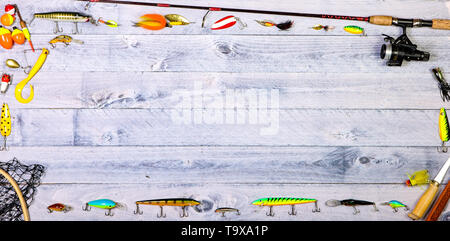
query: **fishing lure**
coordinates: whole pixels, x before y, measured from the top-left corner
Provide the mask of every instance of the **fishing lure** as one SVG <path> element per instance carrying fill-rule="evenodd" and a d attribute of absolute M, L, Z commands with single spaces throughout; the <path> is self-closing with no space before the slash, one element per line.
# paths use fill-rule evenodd
<path fill-rule="evenodd" d="M 5 151 L 7 150 L 6 145 L 6 140 L 9 135 L 10 135 L 11 131 L 11 118 L 9 108 L 7 104 L 5 103 L 3 103 L 2 107 L 0 123 L 0 130 L 1 134 L 4 138 L 4 142 L 2 148 L 0 148 L 0 151 Z"/>
<path fill-rule="evenodd" d="M 118 23 L 112 20 L 109 20 L 105 21 L 100 18 L 97 21 L 97 26 L 99 22 L 100 23 L 107 25 L 105 26 L 114 27 L 118 27 L 119 25 Z"/>
<path fill-rule="evenodd" d="M 333 200 L 328 200 L 325 204 L 328 206 L 333 207 L 342 205 L 346 206 L 350 206 L 354 208 L 354 212 L 353 214 L 355 215 L 361 211 L 357 209 L 356 206 L 363 205 L 373 205 L 375 210 L 375 211 L 379 211 L 377 208 L 375 203 L 374 202 L 359 200 L 351 199 L 341 200 L 337 200 L 331 199 Z"/>
<path fill-rule="evenodd" d="M 36 62 L 34 66 L 33 66 L 28 74 L 27 78 L 26 78 L 17 84 L 15 91 L 15 96 L 17 100 L 21 103 L 28 103 L 33 99 L 34 95 L 34 90 L 32 85 L 30 83 L 30 94 L 28 98 L 24 99 L 22 96 L 22 91 L 25 86 L 34 76 L 41 68 L 45 61 L 49 52 L 47 49 L 43 48 L 41 53 Z"/>
<path fill-rule="evenodd" d="M 236 215 L 240 215 L 240 213 L 238 209 L 234 208 L 226 207 L 221 207 L 223 208 L 218 208 L 214 211 L 217 213 L 221 213 L 223 218 L 224 216 L 225 218 L 225 213 L 230 212 L 236 212 Z"/>
<path fill-rule="evenodd" d="M 136 209 L 133 214 L 143 214 L 143 212 L 139 210 L 139 205 L 155 205 L 160 207 L 160 213 L 156 215 L 158 218 L 165 217 L 167 216 L 163 213 L 163 206 L 177 206 L 182 207 L 182 211 L 183 211 L 182 215 L 179 216 L 182 217 L 188 217 L 188 215 L 186 211 L 186 208 L 190 206 L 195 206 L 200 204 L 200 202 L 193 199 L 177 198 L 171 198 L 167 199 L 160 199 L 146 200 L 136 201 Z"/>
<path fill-rule="evenodd" d="M 55 26 L 54 33 L 63 32 L 63 29 L 59 27 L 58 23 L 59 21 L 68 22 L 73 22 L 75 26 L 75 31 L 72 33 L 75 34 L 79 33 L 77 23 L 80 23 L 89 22 L 93 24 L 96 24 L 96 22 L 91 16 L 85 15 L 81 13 L 75 12 L 50 12 L 46 13 L 35 13 L 32 20 L 30 22 L 30 26 L 31 24 L 35 18 L 48 20 L 53 21 L 55 22 Z"/>
<path fill-rule="evenodd" d="M 440 91 L 441 97 L 444 102 L 446 101 L 450 101 L 450 97 L 449 93 L 450 89 L 450 86 L 444 78 L 443 74 L 440 68 L 436 68 L 432 69 L 432 73 L 433 72 L 435 77 L 438 82 Z"/>
<path fill-rule="evenodd" d="M 442 146 L 437 148 L 438 152 L 442 152 L 446 153 L 448 151 L 448 147 L 445 146 L 445 141 L 446 143 L 449 139 L 449 124 L 445 109 L 443 108 L 440 109 L 439 120 L 439 135 L 442 142 Z"/>
<path fill-rule="evenodd" d="M 140 20 L 139 22 L 133 24 L 134 27 L 141 27 L 145 29 L 152 30 L 158 30 L 162 29 L 167 26 L 167 22 L 164 16 L 157 14 L 146 14 L 140 17 L 141 22 Z"/>
<path fill-rule="evenodd" d="M 73 39 L 73 38 L 67 35 L 60 35 L 56 37 L 49 41 L 49 44 L 54 48 L 56 47 L 55 43 L 61 42 L 65 44 L 65 46 L 67 46 L 72 42 L 80 44 L 84 44 L 84 42 L 80 40 Z"/>
<path fill-rule="evenodd" d="M 276 197 L 275 198 L 271 197 L 272 198 L 266 198 L 258 199 L 252 202 L 253 205 L 264 206 L 269 206 L 269 213 L 266 213 L 267 216 L 274 216 L 273 209 L 272 211 L 273 206 L 290 205 L 291 207 L 291 211 L 287 213 L 290 215 L 296 215 L 295 206 L 296 204 L 315 203 L 315 209 L 312 210 L 312 212 L 320 212 L 320 209 L 318 208 L 317 201 L 316 199 L 302 198 L 278 197 L 280 198 Z"/>
<path fill-rule="evenodd" d="M 412 186 L 428 184 L 430 182 L 428 170 L 424 169 L 426 170 L 422 170 L 414 172 L 412 175 L 407 174 L 409 178 L 410 179 L 406 181 L 406 185 L 408 186 Z"/>
<path fill-rule="evenodd" d="M 171 28 L 172 25 L 187 25 L 192 23 L 186 18 L 180 15 L 176 14 L 168 14 L 164 16 L 168 22 L 168 26 L 169 24 Z"/>
<path fill-rule="evenodd" d="M 104 209 L 108 209 L 108 212 L 105 213 L 106 216 L 113 216 L 112 212 L 111 211 L 113 208 L 121 206 L 120 204 L 113 201 L 109 199 L 97 199 L 99 200 L 94 200 L 87 203 L 85 205 L 82 209 L 84 211 L 89 211 L 92 209 L 89 207 L 94 207 Z"/>
<path fill-rule="evenodd" d="M 335 26 L 323 25 L 318 24 L 320 25 L 316 25 L 312 27 L 311 28 L 315 30 L 322 30 L 322 29 L 326 31 L 332 30 L 336 27 Z"/>
<path fill-rule="evenodd" d="M 236 23 L 237 21 L 239 24 L 239 28 L 242 29 L 245 27 L 247 27 L 247 25 L 240 20 L 240 18 L 230 15 L 229 15 L 217 21 L 212 25 L 211 30 L 220 30 L 228 28 L 234 26 Z"/>
<path fill-rule="evenodd" d="M 1 83 L 0 90 L 1 88 L 1 93 L 6 93 L 6 92 L 8 88 L 11 84 L 11 79 L 10 75 L 6 74 L 3 74 L 1 79 Z"/>
<path fill-rule="evenodd" d="M 271 21 L 266 20 L 262 21 L 255 20 L 257 23 L 263 26 L 268 27 L 272 27 L 274 26 L 281 30 L 286 30 L 290 29 L 293 25 L 294 22 L 290 20 L 277 24 Z"/>
<path fill-rule="evenodd" d="M 390 200 L 392 201 L 382 203 L 382 205 L 388 205 L 394 209 L 393 213 L 394 212 L 398 212 L 398 208 L 403 207 L 406 211 L 409 210 L 408 206 L 396 200 Z"/>
<path fill-rule="evenodd" d="M 53 204 L 47 207 L 49 213 L 52 213 L 54 211 L 60 212 L 64 212 L 65 213 L 70 211 L 71 209 L 72 211 L 72 207 L 66 205 L 61 203 L 56 203 L 54 204 Z"/>
<path fill-rule="evenodd" d="M 358 26 L 352 25 L 347 25 L 349 26 L 345 26 L 344 29 L 347 32 L 353 34 L 358 34 L 365 35 L 365 31 L 364 28 Z"/>

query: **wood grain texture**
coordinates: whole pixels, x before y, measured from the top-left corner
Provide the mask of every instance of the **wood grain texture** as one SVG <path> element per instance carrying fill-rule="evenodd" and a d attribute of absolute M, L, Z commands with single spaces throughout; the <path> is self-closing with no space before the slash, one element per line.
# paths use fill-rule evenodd
<path fill-rule="evenodd" d="M 201 200 L 203 204 L 197 209 L 189 208 L 190 220 L 411 220 L 403 210 L 393 213 L 391 208 L 378 203 L 396 199 L 412 207 L 425 189 L 418 187 L 405 187 L 406 174 L 426 168 L 433 176 L 445 160 L 445 154 L 437 153 L 436 148 L 440 143 L 438 132 L 439 109 L 449 104 L 442 102 L 431 68 L 441 67 L 446 77 L 450 72 L 449 31 L 424 28 L 407 30 L 411 39 L 420 49 L 431 53 L 430 62 L 406 62 L 399 68 L 387 67 L 379 56 L 384 34 L 398 36 L 402 30 L 396 27 L 376 26 L 368 23 L 246 14 L 238 14 L 249 26 L 241 31 L 234 27 L 219 32 L 200 27 L 204 11 L 94 3 L 89 10 L 84 10 L 85 3 L 71 0 L 1 1 L 0 7 L 10 3 L 17 3 L 25 20 L 30 21 L 34 12 L 77 11 L 116 21 L 122 25 L 118 28 L 79 23 L 81 34 L 72 35 L 72 23 L 59 23 L 65 34 L 84 41 L 83 45 L 58 46 L 51 50 L 43 69 L 29 82 L 35 86 L 35 99 L 25 106 L 14 99 L 14 85 L 27 76 L 23 72 L 0 65 L 0 71 L 13 74 L 13 84 L 0 101 L 9 103 L 13 120 L 12 133 L 8 140 L 9 151 L 0 153 L 5 161 L 16 157 L 25 164 L 40 163 L 48 168 L 30 210 L 32 220 L 156 220 L 157 207 L 143 206 L 144 215 L 133 215 L 135 200 L 155 198 L 188 197 Z M 344 0 L 339 2 L 328 0 L 283 1 L 259 0 L 241 1 L 167 0 L 172 3 L 346 15 L 390 15 L 401 18 L 450 19 L 449 1 L 396 0 L 376 1 Z M 297 205 L 298 216 L 288 216 L 288 207 L 275 208 L 276 217 L 270 218 L 265 215 L 267 210 L 249 205 L 252 200 L 271 196 L 294 196 L 318 199 L 321 213 L 312 213 L 312 205 Z M 179 13 L 195 23 L 151 32 L 130 25 L 145 13 Z M 37 19 L 29 26 L 35 48 L 50 47 L 48 41 L 54 37 L 52 21 Z M 82 212 L 81 207 L 85 202 L 100 198 L 110 198 L 126 205 L 127 210 L 114 210 L 115 216 L 106 218 L 103 210 L 93 208 L 91 212 Z M 326 207 L 323 203 L 329 199 L 345 199 L 350 198 L 375 201 L 381 212 L 374 212 L 372 207 L 360 207 L 361 213 L 355 216 L 349 207 Z M 9 50 L 1 50 L 0 64 L 9 58 L 17 59 L 21 65 L 34 64 L 39 54 L 21 52 L 30 47 L 26 44 Z M 291 18 L 296 24 L 288 32 L 259 26 L 254 19 L 280 22 Z M 45 207 L 56 202 L 67 203 L 75 208 L 74 212 L 49 214 Z M 241 209 L 242 216 L 228 215 L 225 219 L 212 211 L 219 206 L 231 206 Z M 365 28 L 368 37 L 353 36 L 343 31 L 345 25 L 358 25 Z M 269 128 L 270 112 L 280 127 L 271 135 L 262 135 L 262 130 Z M 236 105 L 220 105 L 226 93 L 236 93 Z M 316 23 L 337 26 L 332 32 L 310 30 Z M 167 220 L 179 220 L 180 209 L 166 208 Z M 207 17 L 207 25 L 232 13 L 216 12 Z M 279 101 L 272 107 L 271 90 L 277 90 Z M 220 115 L 224 116 L 223 123 L 215 122 Z M 192 118 L 180 118 L 182 113 Z M 245 93 L 259 94 L 256 98 Z"/>

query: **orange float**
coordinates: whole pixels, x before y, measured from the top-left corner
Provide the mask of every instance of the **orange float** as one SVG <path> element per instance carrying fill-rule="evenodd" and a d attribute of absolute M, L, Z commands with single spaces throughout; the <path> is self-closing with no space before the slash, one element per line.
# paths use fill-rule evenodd
<path fill-rule="evenodd" d="M 13 45 L 13 40 L 11 34 L 11 32 L 7 29 L 1 26 L 0 27 L 0 44 L 3 48 L 7 49 L 11 49 Z"/>
<path fill-rule="evenodd" d="M 15 18 L 11 15 L 7 13 L 1 16 L 0 21 L 3 25 L 7 26 L 11 26 L 14 22 Z"/>
<path fill-rule="evenodd" d="M 25 40 L 25 37 L 23 32 L 19 29 L 15 27 L 13 28 L 12 37 L 13 41 L 17 44 L 24 44 Z"/>
<path fill-rule="evenodd" d="M 140 17 L 140 21 L 134 25 L 133 26 L 137 27 L 141 27 L 150 30 L 159 30 L 164 28 L 165 26 L 166 28 L 166 20 L 164 16 L 157 14 L 146 14 Z"/>

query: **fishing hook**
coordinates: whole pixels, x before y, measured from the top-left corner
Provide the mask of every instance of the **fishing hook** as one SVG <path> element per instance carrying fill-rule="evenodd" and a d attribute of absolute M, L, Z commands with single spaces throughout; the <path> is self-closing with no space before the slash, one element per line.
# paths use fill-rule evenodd
<path fill-rule="evenodd" d="M 72 29 L 72 34 L 79 34 L 80 33 L 78 29 L 78 25 L 77 22 L 74 22 L 75 28 L 74 27 L 75 31 L 73 30 Z"/>
<path fill-rule="evenodd" d="M 353 214 L 355 215 L 359 213 L 360 213 L 360 209 L 359 211 L 355 206 L 352 206 L 354 209 L 355 210 Z"/>
<path fill-rule="evenodd" d="M 63 28 L 59 26 L 58 21 L 54 21 L 55 25 L 55 27 L 53 33 L 56 34 L 60 32 L 63 32 Z"/>
<path fill-rule="evenodd" d="M 297 212 L 295 210 L 295 205 L 291 205 L 291 212 L 288 212 L 289 215 L 297 215 Z"/>
<path fill-rule="evenodd" d="M 105 213 L 105 216 L 114 216 L 114 215 L 111 210 L 113 209 L 108 209 L 108 212 Z"/>
<path fill-rule="evenodd" d="M 207 16 L 210 12 L 210 10 L 208 10 L 204 16 L 202 20 L 202 24 L 201 27 L 204 28 L 204 24 Z"/>
<path fill-rule="evenodd" d="M 189 216 L 187 212 L 186 211 L 187 206 L 183 206 L 182 209 L 183 212 L 182 213 L 180 216 L 181 218 L 186 217 L 188 217 Z"/>
<path fill-rule="evenodd" d="M 442 142 L 442 145 L 439 147 L 437 147 L 437 151 L 439 152 L 446 153 L 448 152 L 448 148 L 449 147 L 445 146 L 445 142 Z"/>
<path fill-rule="evenodd" d="M 85 211 L 90 211 L 91 209 L 91 208 L 88 204 L 87 202 L 83 208 L 82 206 L 82 210 Z"/>
<path fill-rule="evenodd" d="M 163 212 L 163 206 L 160 206 L 160 214 L 157 214 L 157 217 L 160 218 L 165 218 L 166 216 Z"/>
<path fill-rule="evenodd" d="M 266 213 L 266 216 L 271 216 L 272 218 L 275 214 L 273 212 L 273 206 L 269 206 L 269 213 Z"/>
<path fill-rule="evenodd" d="M 143 213 L 144 212 L 139 209 L 139 204 L 136 204 L 136 211 L 135 209 L 134 214 L 135 214 L 138 215 L 136 214 L 142 215 Z"/>
<path fill-rule="evenodd" d="M 318 212 L 320 212 L 320 208 L 318 208 L 318 205 L 316 200 L 315 205 L 315 209 L 312 210 L 313 213 Z"/>

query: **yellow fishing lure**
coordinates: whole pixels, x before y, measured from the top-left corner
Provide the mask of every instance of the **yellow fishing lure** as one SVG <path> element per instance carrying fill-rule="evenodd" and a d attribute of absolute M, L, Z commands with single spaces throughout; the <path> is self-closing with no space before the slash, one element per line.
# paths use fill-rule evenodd
<path fill-rule="evenodd" d="M 445 109 L 443 108 L 440 109 L 439 120 L 439 135 L 442 142 L 442 146 L 439 148 L 438 146 L 438 151 L 441 152 L 447 152 L 447 148 L 448 149 L 445 145 L 445 142 L 449 141 L 449 124 Z"/>
<path fill-rule="evenodd" d="M 410 179 L 406 181 L 407 186 L 413 186 L 427 184 L 429 183 L 429 175 L 428 170 L 424 169 L 426 170 L 422 170 L 414 172 L 412 175 L 407 174 L 409 178 Z"/>
<path fill-rule="evenodd" d="M 25 99 L 25 98 L 22 97 L 22 91 L 25 86 L 34 76 L 41 68 L 45 61 L 49 52 L 47 49 L 43 48 L 42 51 L 35 64 L 30 71 L 27 77 L 23 80 L 17 84 L 15 91 L 15 96 L 17 100 L 21 103 L 28 103 L 33 99 L 34 95 L 34 90 L 32 85 L 30 83 L 30 93 L 29 97 Z"/>
<path fill-rule="evenodd" d="M 10 135 L 11 131 L 11 118 L 9 108 L 7 104 L 5 103 L 3 103 L 1 113 L 0 126 L 0 130 L 1 134 L 4 138 L 4 142 L 3 146 L 0 150 L 6 150 L 6 138 Z"/>

